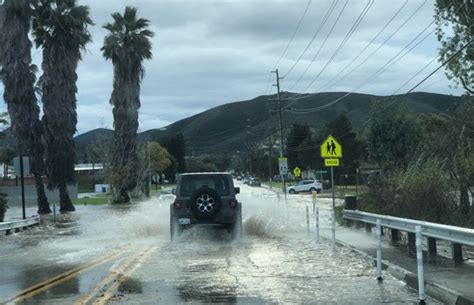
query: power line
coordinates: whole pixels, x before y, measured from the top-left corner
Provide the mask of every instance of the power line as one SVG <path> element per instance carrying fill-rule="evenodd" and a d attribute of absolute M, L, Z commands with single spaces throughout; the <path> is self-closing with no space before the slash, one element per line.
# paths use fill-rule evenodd
<path fill-rule="evenodd" d="M 394 64 L 399 61 L 428 37 L 434 32 L 434 30 L 429 33 L 419 41 L 410 48 L 408 47 L 411 45 L 431 26 L 435 23 L 433 21 L 429 24 L 419 33 L 403 48 L 394 56 L 389 59 L 382 67 L 372 74 L 361 83 L 354 89 L 337 99 L 329 103 L 327 106 L 330 106 L 338 102 L 364 86 L 378 76 L 383 73 L 390 67 Z M 293 110 L 292 113 L 308 113 L 318 111 L 326 108 L 326 104 L 325 106 L 319 106 L 314 108 Z M 404 52 L 404 54 L 400 56 Z"/>
<path fill-rule="evenodd" d="M 321 23 L 319 25 L 317 29 L 303 51 L 297 59 L 290 68 L 284 75 L 283 78 L 287 77 L 297 65 L 313 43 L 316 38 L 321 30 L 323 28 L 329 17 L 331 15 L 339 0 L 333 0 Z M 349 0 L 346 0 L 346 6 L 348 1 Z"/>
<path fill-rule="evenodd" d="M 408 4 L 408 0 L 405 1 L 405 2 L 388 21 L 382 28 L 371 40 L 358 54 L 355 58 L 353 58 L 349 64 L 344 66 L 333 78 L 324 85 L 320 91 L 324 90 L 347 69 L 369 48 L 378 38 L 393 21 L 400 14 L 404 7 Z"/>
<path fill-rule="evenodd" d="M 292 91 L 299 81 L 305 76 L 307 72 L 314 62 L 319 55 L 333 31 L 344 11 L 349 1 L 347 0 L 337 16 L 335 21 L 328 32 L 318 50 L 313 57 L 307 66 L 305 70 L 291 87 L 290 91 Z M 325 24 L 337 5 L 337 0 L 334 6 L 330 7 L 320 27 L 313 37 L 312 39 L 303 53 L 298 59 L 292 67 L 285 75 L 284 77 L 286 77 L 296 65 L 307 50 L 314 40 L 322 27 Z"/>
<path fill-rule="evenodd" d="M 427 1 L 428 0 L 425 0 L 422 4 L 415 9 L 395 30 L 372 52 L 362 60 L 359 64 L 349 71 L 349 72 L 336 82 L 330 85 L 329 87 L 333 87 L 344 80 L 368 61 L 368 60 L 373 59 L 373 56 L 392 39 L 417 13 L 426 5 Z"/>
<path fill-rule="evenodd" d="M 378 47 L 358 65 L 347 74 L 343 78 L 338 81 L 339 82 L 343 80 L 370 59 L 377 52 L 403 28 L 422 8 L 426 4 L 427 0 L 426 0 L 419 6 L 418 6 L 412 14 L 400 24 L 396 30 L 391 33 L 389 37 L 382 42 Z M 288 108 L 299 100 L 307 97 L 303 95 L 303 96 L 299 97 L 295 97 L 288 99 L 292 102 L 284 107 L 284 110 Z M 290 90 L 291 91 L 302 78 L 308 70 L 316 58 L 317 55 L 319 55 L 319 51 L 310 63 L 305 71 L 301 77 L 294 84 Z M 394 19 L 400 12 L 403 9 L 404 5 L 403 5 L 391 19 Z M 387 23 L 384 28 L 389 25 Z M 310 87 L 308 87 L 303 91 L 305 91 Z"/>
<path fill-rule="evenodd" d="M 407 93 L 408 94 L 412 92 L 414 90 L 420 85 L 428 79 L 433 75 L 439 70 L 446 65 L 446 64 L 457 56 L 473 42 L 474 42 L 474 38 L 473 38 L 465 44 L 462 48 L 452 55 L 446 60 L 438 67 L 422 80 L 409 90 Z"/>
<path fill-rule="evenodd" d="M 328 61 L 321 70 L 313 79 L 304 91 L 307 91 L 316 81 L 333 61 L 334 59 L 342 49 L 353 34 L 357 29 L 360 24 L 365 17 L 372 6 L 374 2 L 374 0 L 370 0 L 364 8 L 344 38 L 336 49 L 333 54 Z"/>
<path fill-rule="evenodd" d="M 286 54 L 298 31 L 311 5 L 311 0 L 309 0 L 302 15 L 299 20 L 295 29 L 289 41 L 284 50 L 284 51 L 274 66 L 273 70 L 275 70 L 280 62 Z"/>

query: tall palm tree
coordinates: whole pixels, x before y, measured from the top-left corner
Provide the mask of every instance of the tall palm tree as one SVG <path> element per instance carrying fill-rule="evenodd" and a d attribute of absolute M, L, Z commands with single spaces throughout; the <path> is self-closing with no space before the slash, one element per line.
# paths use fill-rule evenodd
<path fill-rule="evenodd" d="M 78 77 L 76 73 L 78 62 L 82 59 L 81 52 L 92 39 L 87 27 L 93 23 L 89 16 L 89 7 L 76 5 L 76 0 L 36 0 L 34 4 L 33 25 L 33 32 L 36 45 L 43 48 L 43 59 L 42 66 L 43 74 L 40 79 L 40 85 L 42 93 L 43 109 L 44 135 L 46 146 L 46 171 L 49 181 L 48 188 L 53 189 L 59 189 L 60 197 L 60 212 L 66 212 L 75 210 L 68 193 L 67 185 L 74 182 L 75 146 L 73 139 L 76 129 L 77 122 L 76 103 L 76 95 L 77 91 L 76 82 Z"/>
<path fill-rule="evenodd" d="M 11 119 L 12 131 L 17 141 L 18 150 L 32 157 L 32 171 L 35 177 L 38 205 L 38 213 L 43 214 L 50 213 L 51 211 L 44 189 L 42 174 L 44 170 L 44 163 L 43 159 L 44 151 L 41 141 L 42 125 L 39 118 L 40 111 L 35 93 L 36 72 L 37 68 L 31 64 L 31 52 L 32 44 L 28 36 L 31 26 L 31 0 L 5 0 L 0 7 L 0 58 L 2 69 L 0 75 L 5 87 L 4 94 L 4 99 L 8 106 L 8 111 Z"/>
<path fill-rule="evenodd" d="M 152 58 L 152 48 L 150 39 L 154 34 L 148 28 L 149 20 L 137 18 L 137 9 L 132 7 L 126 7 L 123 16 L 118 13 L 111 14 L 114 21 L 103 26 L 110 32 L 104 39 L 104 45 L 101 49 L 105 58 L 112 61 L 114 68 L 114 76 L 113 89 L 110 102 L 113 106 L 114 126 L 114 138 L 112 168 L 113 172 L 112 178 L 115 191 L 115 203 L 126 203 L 130 201 L 129 192 L 136 187 L 138 178 L 137 167 L 137 146 L 138 112 L 140 105 L 140 85 L 144 75 L 143 60 Z"/>

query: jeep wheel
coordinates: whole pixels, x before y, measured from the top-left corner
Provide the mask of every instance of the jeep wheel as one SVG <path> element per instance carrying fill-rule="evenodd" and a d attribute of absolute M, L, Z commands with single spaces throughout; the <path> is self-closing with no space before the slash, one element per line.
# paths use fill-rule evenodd
<path fill-rule="evenodd" d="M 316 188 L 312 187 L 310 190 L 311 194 L 313 192 L 318 192 Z"/>
<path fill-rule="evenodd" d="M 207 187 L 203 187 L 195 191 L 191 197 L 191 209 L 195 217 L 201 220 L 203 220 L 211 218 L 217 214 L 221 207 L 221 198 L 217 192 L 213 189 Z"/>
<path fill-rule="evenodd" d="M 296 191 L 294 189 L 290 189 L 289 192 L 291 194 L 296 194 Z"/>

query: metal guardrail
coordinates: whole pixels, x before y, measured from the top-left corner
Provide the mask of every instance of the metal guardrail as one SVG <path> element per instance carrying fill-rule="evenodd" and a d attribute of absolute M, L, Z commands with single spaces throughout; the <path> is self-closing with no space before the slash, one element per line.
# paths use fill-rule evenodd
<path fill-rule="evenodd" d="M 13 230 L 17 230 L 23 228 L 39 224 L 40 220 L 40 216 L 33 216 L 33 217 L 22 220 L 5 222 L 1 222 L 0 225 L 0 231 L 7 231 L 7 234 Z"/>
<path fill-rule="evenodd" d="M 381 226 L 384 227 L 412 233 L 416 232 L 415 226 L 422 226 L 422 235 L 428 237 L 444 240 L 463 245 L 474 246 L 474 229 L 463 228 L 459 227 L 439 224 L 396 217 L 383 215 L 375 214 L 353 210 L 344 210 L 344 214 L 343 218 L 349 220 L 362 222 L 376 225 L 377 219 L 381 220 Z"/>

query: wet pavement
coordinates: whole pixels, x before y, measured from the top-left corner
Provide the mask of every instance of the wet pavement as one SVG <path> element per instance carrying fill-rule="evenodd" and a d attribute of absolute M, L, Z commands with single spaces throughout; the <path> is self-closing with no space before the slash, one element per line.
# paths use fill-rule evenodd
<path fill-rule="evenodd" d="M 50 221 L 28 231 L 0 238 L 0 302 L 36 304 L 205 304 L 211 303 L 236 304 L 376 304 L 384 303 L 413 304 L 417 302 L 417 293 L 386 273 L 383 284 L 375 281 L 375 270 L 366 260 L 345 247 L 338 247 L 334 255 L 328 241 L 315 242 L 314 235 L 307 236 L 305 209 L 310 201 L 304 196 L 288 197 L 287 204 L 274 193 L 260 188 L 242 186 L 239 200 L 243 202 L 244 236 L 241 241 L 232 241 L 225 231 L 217 231 L 204 228 L 189 229 L 175 242 L 169 243 L 169 203 L 173 200 L 169 195 L 126 207 L 96 206 L 77 206 L 77 212 L 65 217 L 60 217 L 55 224 Z M 321 221 L 322 234 L 328 233 L 330 200 L 322 200 Z M 427 301 L 431 304 L 436 303 L 433 299 Z M 42 284 L 24 291 L 38 283 Z"/>

